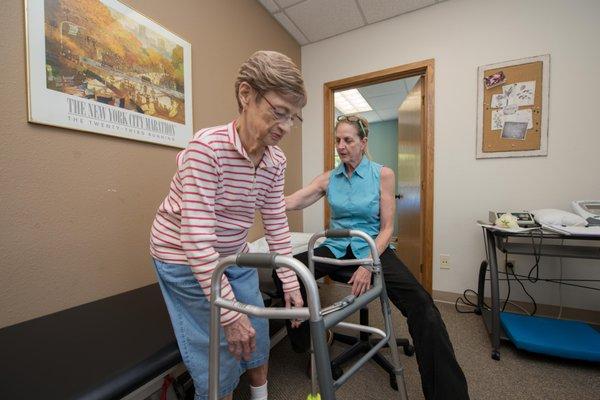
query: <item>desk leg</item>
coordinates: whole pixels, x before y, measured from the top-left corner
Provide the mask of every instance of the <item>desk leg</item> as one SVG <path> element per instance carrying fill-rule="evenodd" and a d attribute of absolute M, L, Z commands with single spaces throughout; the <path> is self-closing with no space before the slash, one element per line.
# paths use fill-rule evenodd
<path fill-rule="evenodd" d="M 500 347 L 500 317 L 499 294 L 499 279 L 496 249 L 494 234 L 490 230 L 486 230 L 486 238 L 489 251 L 488 253 L 489 259 L 488 261 L 490 270 L 491 298 L 492 316 L 492 325 L 491 323 L 492 330 L 491 335 L 492 349 L 492 353 L 491 355 L 494 360 L 500 360 L 499 345 Z"/>

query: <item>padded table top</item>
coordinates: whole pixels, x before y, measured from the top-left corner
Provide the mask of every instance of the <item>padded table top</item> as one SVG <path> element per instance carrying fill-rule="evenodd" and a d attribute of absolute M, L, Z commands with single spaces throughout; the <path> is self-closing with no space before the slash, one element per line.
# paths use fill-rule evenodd
<path fill-rule="evenodd" d="M 0 399 L 105 399 L 122 397 L 160 373 L 180 362 L 181 358 L 158 283 L 4 328 L 0 330 Z"/>

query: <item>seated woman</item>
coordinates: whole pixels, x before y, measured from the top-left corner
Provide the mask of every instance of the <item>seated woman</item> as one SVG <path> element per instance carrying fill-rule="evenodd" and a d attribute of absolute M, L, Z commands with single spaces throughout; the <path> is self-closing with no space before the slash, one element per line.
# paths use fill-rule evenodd
<path fill-rule="evenodd" d="M 287 210 L 298 210 L 310 206 L 326 194 L 331 210 L 330 229 L 357 229 L 365 232 L 374 238 L 380 257 L 388 297 L 407 319 L 409 330 L 413 340 L 422 381 L 422 388 L 426 399 L 469 399 L 466 379 L 457 361 L 443 320 L 430 295 L 420 284 L 388 245 L 393 232 L 393 221 L 395 214 L 395 176 L 392 170 L 369 160 L 367 153 L 368 122 L 360 116 L 340 116 L 335 127 L 336 149 L 341 161 L 338 167 L 319 176 L 306 187 L 285 198 Z M 357 259 L 370 257 L 369 245 L 361 238 L 329 238 L 314 251 L 317 256 L 341 259 Z M 369 269 L 359 266 L 337 266 L 315 262 L 315 279 L 329 274 L 335 280 L 336 270 L 343 268 L 355 268 L 354 273 L 348 283 L 352 285 L 352 294 L 359 296 L 371 286 L 371 273 Z M 303 322 L 299 328 L 293 329 L 288 323 L 288 332 L 294 349 L 299 352 L 308 351 L 310 344 L 309 324 Z M 294 256 L 304 263 L 308 264 L 307 252 Z M 277 285 L 281 287 L 279 279 L 274 275 Z M 303 287 L 301 288 L 305 303 L 306 297 Z"/>

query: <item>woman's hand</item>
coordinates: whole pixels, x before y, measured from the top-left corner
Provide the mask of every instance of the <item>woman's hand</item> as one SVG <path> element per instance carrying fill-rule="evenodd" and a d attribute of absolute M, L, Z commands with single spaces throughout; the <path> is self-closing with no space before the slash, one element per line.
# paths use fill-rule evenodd
<path fill-rule="evenodd" d="M 291 308 L 293 307 L 298 308 L 303 307 L 304 304 L 300 289 L 298 289 L 293 291 L 284 293 L 285 308 Z M 302 321 L 296 319 L 291 321 L 292 328 L 296 328 L 299 327 Z"/>
<path fill-rule="evenodd" d="M 370 288 L 371 282 L 371 278 L 372 272 L 368 269 L 361 266 L 355 271 L 351 278 L 348 282 L 348 284 L 352 284 L 352 289 L 351 293 L 356 296 L 360 296 Z"/>
<path fill-rule="evenodd" d="M 255 351 L 256 347 L 255 331 L 247 315 L 243 314 L 238 320 L 224 327 L 225 336 L 228 343 L 228 350 L 238 361 L 242 357 L 245 361 L 249 361 L 251 357 L 251 353 Z"/>

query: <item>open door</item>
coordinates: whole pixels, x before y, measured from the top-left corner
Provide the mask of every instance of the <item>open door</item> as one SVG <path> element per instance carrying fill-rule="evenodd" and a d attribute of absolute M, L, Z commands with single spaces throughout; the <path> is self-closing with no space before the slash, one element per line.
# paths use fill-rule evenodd
<path fill-rule="evenodd" d="M 324 83 L 324 172 L 333 169 L 335 164 L 335 138 L 333 131 L 335 120 L 334 91 L 366 86 L 411 77 L 420 76 L 418 87 L 421 91 L 421 95 L 415 97 L 421 99 L 421 112 L 418 118 L 422 118 L 419 141 L 413 143 L 406 139 L 406 145 L 419 150 L 418 163 L 415 171 L 411 172 L 412 185 L 405 184 L 404 171 L 398 175 L 404 177 L 398 187 L 407 191 L 398 195 L 406 196 L 407 202 L 399 201 L 397 205 L 401 215 L 405 210 L 408 222 L 400 221 L 400 248 L 398 253 L 428 292 L 432 294 L 433 244 L 433 225 L 434 171 L 433 165 L 434 151 L 434 60 L 430 59 L 333 81 Z M 404 209 L 410 204 L 417 204 L 419 208 L 418 217 Z M 329 223 L 329 207 L 325 200 L 324 205 L 324 227 Z M 403 159 L 407 161 L 412 153 L 402 150 Z M 420 251 L 420 256 L 409 259 L 411 252 L 410 246 L 413 254 Z M 420 243 L 411 246 L 410 242 L 415 240 Z M 416 189 L 418 200 L 413 199 Z M 406 227 L 413 227 L 406 231 Z M 411 233 L 416 231 L 418 235 Z"/>
<path fill-rule="evenodd" d="M 398 161 L 396 175 L 397 182 L 396 187 L 396 236 L 395 245 L 397 255 L 407 266 L 418 281 L 422 283 L 422 252 L 421 171 L 422 165 L 421 161 L 423 122 L 423 97 L 422 93 L 423 77 L 421 77 L 412 88 L 398 110 Z"/>

